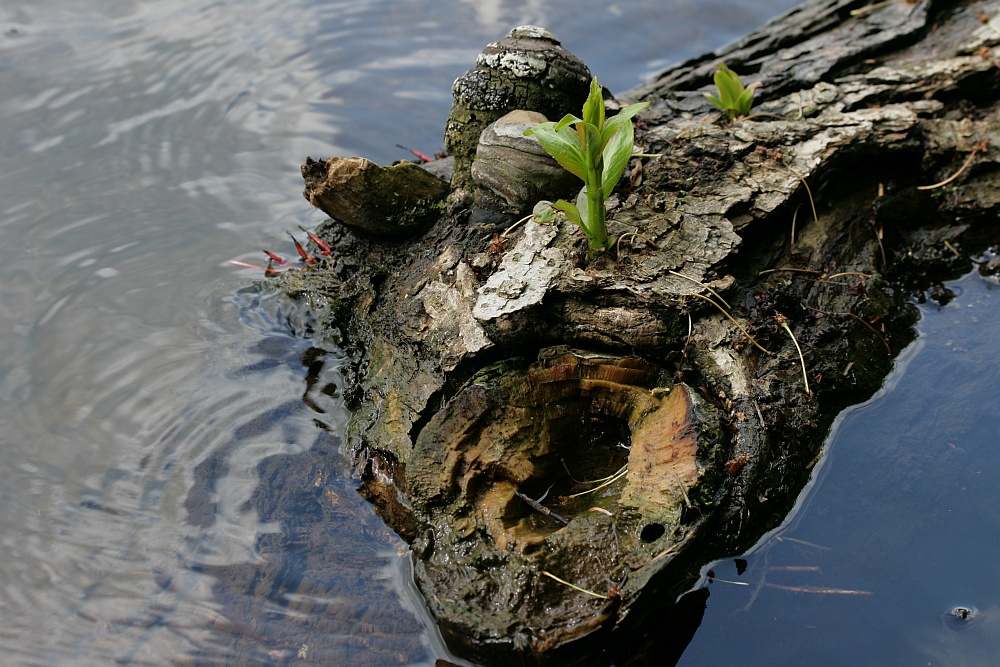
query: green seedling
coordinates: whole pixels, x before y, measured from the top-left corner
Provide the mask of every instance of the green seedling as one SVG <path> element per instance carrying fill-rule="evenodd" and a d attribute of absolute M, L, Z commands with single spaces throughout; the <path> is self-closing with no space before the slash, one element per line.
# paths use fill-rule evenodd
<path fill-rule="evenodd" d="M 650 103 L 646 102 L 630 105 L 606 121 L 604 103 L 597 77 L 591 81 L 590 93 L 583 107 L 583 119 L 569 113 L 557 122 L 542 123 L 526 131 L 525 135 L 533 135 L 561 166 L 582 180 L 585 184 L 573 204 L 561 199 L 551 205 L 584 231 L 591 254 L 604 251 L 611 247 L 606 228 L 606 200 L 618 182 L 632 155 L 634 144 L 634 130 L 631 118 Z"/>
<path fill-rule="evenodd" d="M 705 92 L 705 97 L 714 105 L 726 114 L 727 119 L 731 122 L 737 118 L 748 116 L 752 107 L 755 90 L 762 84 L 758 82 L 745 87 L 739 76 L 724 63 L 720 62 L 714 75 L 714 81 L 718 91 L 718 97 Z"/>

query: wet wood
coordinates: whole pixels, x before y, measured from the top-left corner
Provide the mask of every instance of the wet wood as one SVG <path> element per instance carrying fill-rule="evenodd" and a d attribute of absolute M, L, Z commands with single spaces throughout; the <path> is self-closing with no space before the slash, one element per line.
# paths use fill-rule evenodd
<path fill-rule="evenodd" d="M 336 262 L 282 276 L 282 288 L 321 314 L 320 330 L 335 337 L 353 357 L 349 445 L 363 470 L 372 459 L 399 473 L 393 483 L 408 501 L 383 514 L 413 541 L 417 580 L 452 644 L 476 659 L 495 663 L 565 659 L 603 627 L 633 628 L 661 600 L 674 600 L 703 562 L 749 545 L 781 520 L 799 492 L 836 413 L 874 393 L 913 334 L 910 299 L 946 274 L 969 268 L 967 259 L 999 236 L 990 225 L 1000 204 L 997 104 L 1000 97 L 1000 3 L 906 0 L 869 6 L 856 0 L 819 0 L 806 3 L 722 51 L 688 61 L 608 105 L 648 99 L 653 105 L 639 116 L 636 138 L 647 157 L 636 159 L 609 203 L 609 232 L 622 238 L 616 249 L 588 262 L 583 237 L 571 224 L 527 222 L 504 234 L 514 219 L 469 209 L 471 198 L 452 198 L 450 208 L 416 239 L 333 221 L 321 229 L 335 250 Z M 541 497 L 539 470 L 556 471 L 550 451 L 565 452 L 572 429 L 552 416 L 566 412 L 580 423 L 611 414 L 627 423 L 627 470 L 596 513 L 541 504 L 569 520 L 564 526 L 519 499 Z M 729 124 L 704 98 L 718 60 L 761 87 L 751 116 Z M 565 369 L 545 350 L 555 345 L 597 352 L 602 359 L 639 359 L 637 367 L 602 364 L 636 376 L 606 393 L 606 379 L 577 376 L 563 383 L 540 380 Z M 601 601 L 538 575 L 543 570 L 592 592 L 628 575 L 616 598 Z M 651 430 L 623 414 L 650 402 L 670 402 L 670 411 L 645 413 Z M 799 352 L 777 318 L 781 313 L 801 347 L 811 392 L 806 392 Z M 598 475 L 571 469 L 577 481 L 613 474 L 625 461 Z M 614 660 L 627 665 L 631 649 L 623 642 Z"/>

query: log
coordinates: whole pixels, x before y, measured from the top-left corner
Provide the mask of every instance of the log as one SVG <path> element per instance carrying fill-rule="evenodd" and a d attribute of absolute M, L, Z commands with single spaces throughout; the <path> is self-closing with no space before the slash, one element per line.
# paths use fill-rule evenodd
<path fill-rule="evenodd" d="M 1000 85 L 1000 25 L 995 4 L 985 2 L 814 0 L 788 12 L 726 49 L 683 63 L 607 105 L 610 114 L 624 102 L 651 101 L 637 120 L 636 138 L 646 157 L 635 159 L 609 203 L 609 231 L 621 241 L 604 255 L 589 260 L 583 235 L 567 221 L 529 221 L 504 235 L 514 218 L 474 211 L 471 197 L 453 197 L 448 210 L 418 237 L 382 236 L 331 221 L 320 227 L 337 260 L 280 276 L 276 283 L 293 299 L 310 301 L 320 336 L 335 337 L 352 359 L 348 445 L 361 471 L 377 468 L 383 475 L 361 475 L 366 492 L 390 526 L 411 541 L 417 582 L 453 649 L 484 664 L 537 663 L 623 664 L 669 653 L 654 625 L 690 614 L 691 597 L 673 606 L 707 561 L 746 548 L 785 517 L 806 481 L 832 421 L 842 408 L 869 398 L 889 372 L 895 355 L 913 339 L 915 314 L 909 300 L 997 239 L 990 221 L 1000 205 L 996 116 Z M 752 114 L 730 123 L 705 100 L 717 62 L 762 85 Z M 671 640 L 682 646 L 691 633 L 679 628 Z M 592 495 L 575 495 L 615 477 Z"/>

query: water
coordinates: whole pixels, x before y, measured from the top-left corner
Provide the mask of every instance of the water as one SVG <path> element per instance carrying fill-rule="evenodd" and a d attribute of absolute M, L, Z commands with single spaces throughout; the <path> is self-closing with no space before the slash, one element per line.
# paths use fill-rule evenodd
<path fill-rule="evenodd" d="M 728 664 L 737 650 L 741 665 L 765 667 L 788 665 L 970 666 L 995 664 L 1000 641 L 1000 575 L 995 556 L 1000 534 L 1000 494 L 994 476 L 1000 465 L 1000 383 L 996 371 L 1000 349 L 1000 289 L 996 280 L 973 274 L 948 285 L 960 296 L 946 306 L 923 305 L 919 339 L 903 355 L 882 391 L 866 403 L 846 411 L 835 427 L 821 466 L 789 521 L 742 559 L 715 562 L 705 618 L 680 664 L 685 667 Z M 959 606 L 978 612 L 965 622 L 948 613 Z"/>
<path fill-rule="evenodd" d="M 320 664 L 428 664 L 447 655 L 409 581 L 406 551 L 361 498 L 337 446 L 345 420 L 336 347 L 297 336 L 309 316 L 251 287 L 259 272 L 234 268 L 227 260 L 261 261 L 260 247 L 288 251 L 287 231 L 323 220 L 302 198 L 298 165 L 306 156 L 363 155 L 384 163 L 406 156 L 395 143 L 431 153 L 440 146 L 452 80 L 471 66 L 480 48 L 522 22 L 547 25 L 615 91 L 635 86 L 657 69 L 728 42 L 794 3 L 790 1 L 487 2 L 95 0 L 6 0 L 0 8 L 0 229 L 4 251 L 0 269 L 0 547 L 0 652 L 8 665 L 280 664 L 301 658 Z M 970 281 L 963 296 L 940 313 L 927 312 L 923 348 L 911 352 L 893 391 L 843 420 L 821 479 L 787 535 L 829 548 L 829 552 L 772 541 L 755 551 L 743 576 L 717 565 L 717 577 L 755 583 L 769 564 L 820 565 L 824 575 L 766 581 L 867 589 L 873 596 L 804 596 L 762 586 L 751 604 L 745 588 L 714 582 L 706 618 L 684 660 L 707 665 L 743 631 L 740 651 L 792 665 L 815 646 L 842 648 L 842 634 L 857 634 L 859 654 L 908 657 L 984 655 L 997 614 L 989 555 L 994 501 L 988 482 L 992 401 L 988 359 L 989 335 L 987 284 Z M 976 605 L 981 615 L 964 631 L 940 618 L 954 604 Z M 938 414 L 903 442 L 899 425 Z M 945 366 L 933 382 L 917 379 L 921 363 Z M 876 472 L 863 489 L 855 467 L 866 463 Z M 875 417 L 860 429 L 846 441 L 852 419 Z M 766 624 L 782 613 L 788 633 Z"/>

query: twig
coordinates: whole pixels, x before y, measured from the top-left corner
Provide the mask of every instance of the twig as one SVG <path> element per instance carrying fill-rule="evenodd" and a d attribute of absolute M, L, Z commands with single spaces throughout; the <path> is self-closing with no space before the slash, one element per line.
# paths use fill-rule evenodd
<path fill-rule="evenodd" d="M 506 238 L 508 234 L 512 231 L 519 225 L 523 223 L 532 218 L 534 214 L 530 214 L 517 221 L 509 227 L 501 234 L 501 238 Z"/>
<path fill-rule="evenodd" d="M 790 244 L 790 248 L 794 249 L 796 245 L 795 240 L 795 234 L 797 217 L 800 207 L 801 206 L 797 206 L 793 214 L 793 217 L 791 225 Z"/>
<path fill-rule="evenodd" d="M 871 275 L 865 273 L 853 271 L 847 271 L 845 272 L 841 272 L 831 275 L 825 277 L 829 280 L 844 276 L 857 276 L 862 278 L 867 279 L 871 278 Z"/>
<path fill-rule="evenodd" d="M 763 347 L 727 312 L 717 303 L 705 296 L 696 293 L 692 293 L 688 296 L 693 296 L 706 301 L 714 306 L 736 326 L 750 341 L 753 345 L 766 354 L 771 355 L 772 353 Z"/>
<path fill-rule="evenodd" d="M 546 571 L 542 571 L 541 574 L 547 576 L 552 579 L 579 592 L 601 599 L 608 600 L 608 596 L 593 592 L 570 583 Z"/>
<path fill-rule="evenodd" d="M 684 499 L 687 508 L 693 507 L 685 488 L 679 476 L 673 471 L 673 475 L 680 491 Z"/>
<path fill-rule="evenodd" d="M 844 316 L 851 317 L 866 327 L 877 336 L 878 336 L 885 346 L 889 354 L 891 355 L 892 351 L 891 347 L 884 337 L 869 323 L 854 313 L 846 312 L 833 312 L 825 311 L 803 304 L 808 309 L 812 311 L 823 315 Z"/>
<path fill-rule="evenodd" d="M 536 511 L 555 520 L 564 525 L 568 525 L 568 520 L 552 511 L 540 503 L 519 491 L 515 491 L 515 495 Z"/>
<path fill-rule="evenodd" d="M 616 246 L 616 256 L 621 257 L 620 247 L 621 241 L 626 237 L 636 237 L 644 240 L 655 249 L 659 249 L 655 243 L 647 237 L 637 232 L 628 232 L 630 233 L 623 234 L 617 239 Z"/>
<path fill-rule="evenodd" d="M 581 484 L 595 484 L 607 481 L 620 473 L 621 469 L 605 477 L 592 480 L 579 480 L 575 478 L 569 470 L 564 459 L 560 460 L 568 475 L 574 483 Z"/>
<path fill-rule="evenodd" d="M 825 551 L 832 551 L 831 547 L 820 545 L 796 538 L 784 536 L 776 536 L 775 539 L 780 542 L 786 541 L 799 544 L 808 547 Z"/>
<path fill-rule="evenodd" d="M 932 185 L 922 186 L 915 187 L 918 190 L 930 190 L 945 186 L 959 177 L 970 165 L 977 153 L 986 151 L 988 146 L 988 141 L 984 140 L 977 143 L 973 148 L 965 163 L 951 176 L 940 182 Z"/>
<path fill-rule="evenodd" d="M 725 583 L 738 586 L 748 587 L 752 584 L 745 582 L 740 582 L 718 578 L 711 578 L 711 581 L 714 582 Z"/>
<path fill-rule="evenodd" d="M 668 556 L 673 555 L 677 552 L 680 547 L 679 543 L 675 545 L 657 555 L 650 560 L 650 564 Z"/>
<path fill-rule="evenodd" d="M 775 272 L 793 272 L 808 273 L 816 275 L 823 275 L 823 271 L 786 267 L 782 267 L 780 268 L 763 270 L 758 273 L 758 275 L 762 275 Z"/>

